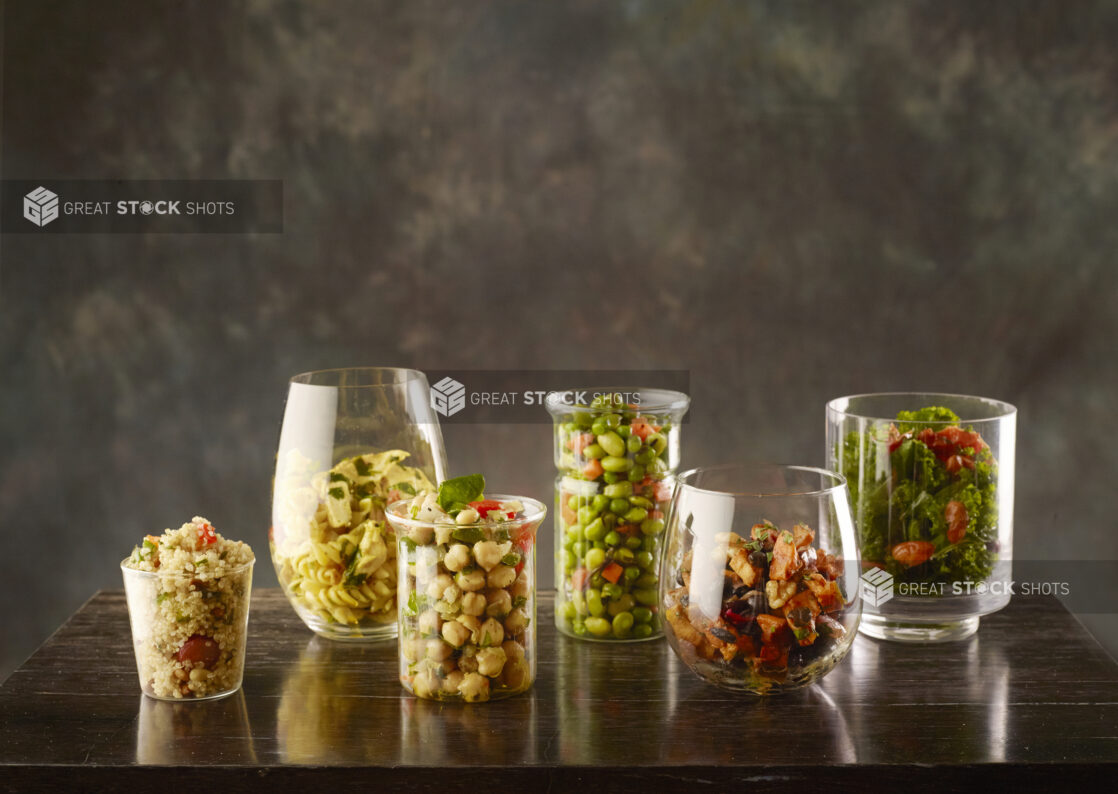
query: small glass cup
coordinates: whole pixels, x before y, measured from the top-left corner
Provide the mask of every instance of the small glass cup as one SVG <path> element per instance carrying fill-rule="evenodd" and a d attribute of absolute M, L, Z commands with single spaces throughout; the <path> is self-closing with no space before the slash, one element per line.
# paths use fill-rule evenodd
<path fill-rule="evenodd" d="M 815 468 L 769 464 L 729 464 L 691 470 L 679 476 L 670 511 L 659 594 L 669 643 L 681 660 L 704 680 L 727 689 L 767 694 L 807 687 L 831 670 L 851 648 L 861 611 L 859 592 L 857 542 L 844 478 L 832 472 Z"/>
<path fill-rule="evenodd" d="M 171 701 L 216 699 L 230 695 L 242 686 L 252 575 L 254 560 L 203 581 L 177 573 L 143 571 L 128 567 L 129 558 L 121 563 L 140 686 L 146 696 Z"/>
<path fill-rule="evenodd" d="M 520 502 L 524 508 L 524 517 L 499 523 L 483 521 L 470 525 L 425 522 L 408 517 L 409 499 L 389 504 L 386 516 L 398 536 L 399 663 L 401 684 L 411 693 L 425 699 L 476 702 L 505 698 L 526 691 L 534 681 L 536 670 L 536 533 L 546 514 L 545 505 L 527 497 L 487 494 L 487 499 Z"/>
<path fill-rule="evenodd" d="M 862 552 L 865 611 L 860 630 L 871 637 L 895 641 L 932 642 L 959 640 L 978 630 L 980 616 L 1003 609 L 1011 598 L 1016 409 L 1008 403 L 979 397 L 930 393 L 883 393 L 841 397 L 827 403 L 826 452 L 829 466 L 847 477 Z M 947 413 L 930 409 L 947 409 L 959 418 L 951 419 Z M 900 413 L 922 411 L 921 415 L 905 416 Z"/>
<path fill-rule="evenodd" d="M 296 613 L 311 630 L 329 639 L 358 641 L 388 639 L 396 636 L 396 542 L 382 515 L 387 503 L 429 488 L 447 473 L 444 446 L 425 375 L 417 370 L 367 367 L 305 372 L 291 379 L 277 453 L 273 500 L 273 525 L 269 535 L 271 555 L 280 585 Z"/>
<path fill-rule="evenodd" d="M 664 633 L 658 610 L 657 594 L 664 517 L 672 491 L 672 476 L 679 466 L 681 422 L 689 407 L 690 397 L 680 392 L 649 388 L 599 387 L 551 393 L 545 403 L 554 420 L 554 461 L 559 473 L 555 482 L 555 625 L 564 634 L 581 639 L 603 641 L 641 641 L 660 637 Z"/>

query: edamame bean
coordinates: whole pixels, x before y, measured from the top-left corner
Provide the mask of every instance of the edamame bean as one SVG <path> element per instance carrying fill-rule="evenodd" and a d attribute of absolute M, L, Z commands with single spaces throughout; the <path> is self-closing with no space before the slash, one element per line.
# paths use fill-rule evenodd
<path fill-rule="evenodd" d="M 601 541 L 606 532 L 602 518 L 596 518 L 585 527 L 584 534 L 586 539 L 593 542 Z"/>
<path fill-rule="evenodd" d="M 599 513 L 607 508 L 610 501 L 608 497 L 601 494 L 599 494 L 594 496 L 591 502 L 591 505 L 595 511 Z"/>
<path fill-rule="evenodd" d="M 649 446 L 654 450 L 657 456 L 661 455 L 666 449 L 668 444 L 667 439 L 662 435 L 658 434 L 654 434 L 648 437 Z"/>
<path fill-rule="evenodd" d="M 646 624 L 650 622 L 653 614 L 649 608 L 645 607 L 636 607 L 632 610 L 635 622 L 638 624 Z"/>
<path fill-rule="evenodd" d="M 580 504 L 579 499 L 577 495 L 573 495 L 568 497 L 567 504 L 568 508 L 573 511 L 578 511 Z"/>
<path fill-rule="evenodd" d="M 662 479 L 667 473 L 667 465 L 663 460 L 656 458 L 646 466 L 646 475 L 654 479 Z"/>
<path fill-rule="evenodd" d="M 622 424 L 615 431 L 620 436 L 627 441 L 631 437 L 631 426 Z"/>
<path fill-rule="evenodd" d="M 595 436 L 599 436 L 609 431 L 609 429 L 605 424 L 601 417 L 599 417 L 593 421 L 591 427 L 591 431 Z"/>
<path fill-rule="evenodd" d="M 567 539 L 577 541 L 583 539 L 583 528 L 578 524 L 573 524 L 567 528 L 566 533 Z"/>
<path fill-rule="evenodd" d="M 624 569 L 623 575 L 626 582 L 631 583 L 635 581 L 641 574 L 641 569 L 636 566 L 629 566 Z"/>
<path fill-rule="evenodd" d="M 628 500 L 622 498 L 612 499 L 610 506 L 610 511 L 619 515 L 624 515 L 629 511 L 630 507 Z"/>
<path fill-rule="evenodd" d="M 601 592 L 602 596 L 613 599 L 622 597 L 623 591 L 620 585 L 610 582 L 606 582 L 602 587 Z"/>
<path fill-rule="evenodd" d="M 590 590 L 587 595 L 586 600 L 587 609 L 590 615 L 598 617 L 604 614 L 605 610 L 601 595 L 595 590 Z"/>
<path fill-rule="evenodd" d="M 639 465 L 635 465 L 627 472 L 627 480 L 632 483 L 636 483 L 642 481 L 645 476 L 645 467 Z"/>
<path fill-rule="evenodd" d="M 584 411 L 575 411 L 572 416 L 573 423 L 580 428 L 589 428 L 593 423 L 594 419 L 591 413 Z"/>
<path fill-rule="evenodd" d="M 612 629 L 612 625 L 609 621 L 601 617 L 588 617 L 585 622 L 585 627 L 588 632 L 596 636 L 604 636 L 610 633 Z"/>
<path fill-rule="evenodd" d="M 633 627 L 634 619 L 630 612 L 622 612 L 614 616 L 612 623 L 612 630 L 614 635 L 619 638 L 623 638 L 627 636 Z"/>
<path fill-rule="evenodd" d="M 587 550 L 587 545 L 584 541 L 580 540 L 574 543 L 570 549 L 571 553 L 580 558 L 584 556 Z"/>
<path fill-rule="evenodd" d="M 612 473 L 618 473 L 627 472 L 633 465 L 633 461 L 626 457 L 608 456 L 601 459 L 601 465 L 605 472 Z"/>
<path fill-rule="evenodd" d="M 593 548 L 587 551 L 585 558 L 587 568 L 594 569 L 604 564 L 606 555 L 604 551 L 596 548 Z"/>
<path fill-rule="evenodd" d="M 632 635 L 637 638 L 642 639 L 649 638 L 652 634 L 653 628 L 648 624 L 638 624 L 632 628 Z"/>
<path fill-rule="evenodd" d="M 580 620 L 575 620 L 577 621 L 572 622 L 572 632 L 578 636 L 583 636 L 587 633 L 587 629 L 584 621 Z"/>
<path fill-rule="evenodd" d="M 616 483 L 623 479 L 622 475 L 614 472 L 605 471 L 602 476 L 603 480 L 607 485 L 610 484 Z"/>
<path fill-rule="evenodd" d="M 573 555 L 566 549 L 562 549 L 560 556 L 560 563 L 564 570 L 569 572 L 574 566 L 575 561 Z"/>
<path fill-rule="evenodd" d="M 602 446 L 597 443 L 593 443 L 583 448 L 582 455 L 586 458 L 599 459 L 604 457 L 606 453 Z"/>
<path fill-rule="evenodd" d="M 578 615 L 574 605 L 571 601 L 567 601 L 560 604 L 558 608 L 558 612 L 563 619 L 569 621 L 573 620 Z"/>
<path fill-rule="evenodd" d="M 590 524 L 597 516 L 598 511 L 596 511 L 589 505 L 585 505 L 579 508 L 578 507 L 577 515 L 579 523 L 585 526 Z"/>
<path fill-rule="evenodd" d="M 642 542 L 639 536 L 634 535 L 625 539 L 625 548 L 635 551 L 639 549 Z"/>
<path fill-rule="evenodd" d="M 635 560 L 635 556 L 633 551 L 625 546 L 615 551 L 614 558 L 617 562 L 623 565 L 631 565 Z"/>
<path fill-rule="evenodd" d="M 615 531 L 611 531 L 605 536 L 604 541 L 608 546 L 616 546 L 621 544 L 621 537 L 619 533 Z"/>
<path fill-rule="evenodd" d="M 657 456 L 654 450 L 650 447 L 644 447 L 633 456 L 636 463 L 645 466 L 653 461 Z"/>
<path fill-rule="evenodd" d="M 605 580 L 600 573 L 596 573 L 591 575 L 590 584 L 592 588 L 599 589 L 605 584 Z"/>
<path fill-rule="evenodd" d="M 615 413 L 605 414 L 601 419 L 608 429 L 614 429 L 620 426 L 622 419 L 620 415 Z"/>
<path fill-rule="evenodd" d="M 629 482 L 618 482 L 606 485 L 603 491 L 604 496 L 610 499 L 621 498 L 627 498 L 631 496 L 633 492 L 633 484 Z"/>
<path fill-rule="evenodd" d="M 642 448 L 643 444 L 639 437 L 630 435 L 625 443 L 628 453 L 632 454 L 637 452 Z"/>
<path fill-rule="evenodd" d="M 658 576 L 653 573 L 644 573 L 635 583 L 636 586 L 640 588 L 655 588 L 658 584 Z"/>
<path fill-rule="evenodd" d="M 654 536 L 664 532 L 665 524 L 662 519 L 646 519 L 641 522 L 641 530 L 643 534 L 650 536 Z"/>
<path fill-rule="evenodd" d="M 607 609 L 611 617 L 621 613 L 631 611 L 635 605 L 634 597 L 628 594 L 624 594 L 615 600 L 612 600 Z"/>
<path fill-rule="evenodd" d="M 624 514 L 626 522 L 635 524 L 643 522 L 648 516 L 648 512 L 646 509 L 639 507 L 633 507 Z M 657 534 L 654 532 L 650 532 L 647 534 Z"/>
<path fill-rule="evenodd" d="M 630 503 L 634 506 L 643 508 L 647 510 L 653 509 L 654 505 L 652 501 L 642 496 L 634 496 L 630 498 Z"/>
<path fill-rule="evenodd" d="M 626 452 L 626 442 L 616 433 L 611 431 L 597 437 L 597 442 L 606 452 L 610 456 L 624 456 Z"/>
<path fill-rule="evenodd" d="M 639 588 L 633 590 L 632 594 L 638 603 L 644 606 L 653 606 L 657 603 L 658 595 L 656 589 L 646 588 Z"/>
<path fill-rule="evenodd" d="M 654 559 L 653 554 L 648 551 L 639 551 L 636 556 L 636 561 L 638 566 L 643 569 L 647 569 L 652 566 Z"/>

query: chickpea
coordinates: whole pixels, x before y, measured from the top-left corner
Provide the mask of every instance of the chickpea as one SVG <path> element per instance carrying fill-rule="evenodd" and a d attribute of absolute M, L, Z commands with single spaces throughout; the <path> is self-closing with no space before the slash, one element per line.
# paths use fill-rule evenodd
<path fill-rule="evenodd" d="M 501 647 L 491 647 L 480 650 L 477 656 L 478 666 L 478 672 L 481 674 L 491 678 L 500 675 L 502 669 L 506 661 L 506 657 L 505 653 Z"/>
<path fill-rule="evenodd" d="M 451 542 L 452 534 L 455 530 L 456 526 L 452 524 L 436 524 L 434 532 L 435 534 L 435 542 L 441 546 L 445 546 Z"/>
<path fill-rule="evenodd" d="M 515 691 L 526 689 L 530 684 L 530 671 L 529 666 L 525 660 L 514 661 L 510 661 L 504 665 L 502 679 L 502 683 L 508 688 Z"/>
<path fill-rule="evenodd" d="M 468 615 L 462 615 L 458 617 L 457 622 L 468 629 L 470 633 L 470 642 L 477 644 L 482 623 L 477 617 Z"/>
<path fill-rule="evenodd" d="M 485 611 L 487 604 L 487 600 L 485 596 L 479 592 L 469 592 L 462 595 L 461 610 L 465 615 L 480 615 Z"/>
<path fill-rule="evenodd" d="M 509 662 L 514 662 L 524 660 L 525 656 L 525 649 L 517 642 L 513 640 L 507 640 L 501 645 Z"/>
<path fill-rule="evenodd" d="M 477 569 L 472 571 L 457 573 L 455 579 L 455 583 L 462 591 L 471 592 L 480 590 L 484 588 L 486 584 L 486 577 L 484 571 Z"/>
<path fill-rule="evenodd" d="M 433 609 L 428 609 L 419 616 L 418 623 L 418 629 L 421 634 L 429 636 L 438 634 L 442 624 L 442 619 L 439 614 Z"/>
<path fill-rule="evenodd" d="M 473 547 L 473 551 L 474 557 L 478 564 L 487 571 L 490 571 L 500 563 L 502 556 L 501 550 L 498 544 L 493 541 L 479 541 Z"/>
<path fill-rule="evenodd" d="M 420 697 L 431 698 L 438 691 L 440 683 L 432 671 L 428 670 L 424 670 L 416 674 L 412 682 L 412 687 L 415 694 Z"/>
<path fill-rule="evenodd" d="M 529 624 L 529 618 L 525 610 L 521 608 L 513 611 L 504 621 L 504 627 L 509 635 L 516 635 L 523 631 Z"/>
<path fill-rule="evenodd" d="M 488 700 L 489 696 L 489 679 L 477 672 L 472 672 L 466 674 L 458 688 L 458 691 L 466 702 L 479 702 Z"/>
<path fill-rule="evenodd" d="M 434 533 L 431 527 L 423 526 L 417 526 L 409 528 L 408 537 L 418 546 L 425 546 L 431 544 L 434 536 Z"/>
<path fill-rule="evenodd" d="M 457 572 L 461 571 L 469 565 L 471 561 L 469 548 L 463 544 L 455 543 L 447 552 L 442 564 L 449 570 L 453 572 Z"/>
<path fill-rule="evenodd" d="M 513 598 L 528 598 L 530 589 L 528 573 L 527 569 L 523 569 L 510 589 L 510 592 Z"/>
<path fill-rule="evenodd" d="M 459 512 L 455 519 L 457 525 L 462 526 L 466 526 L 477 523 L 479 521 L 480 517 L 479 513 L 473 508 L 467 507 Z"/>
<path fill-rule="evenodd" d="M 492 618 L 488 618 L 482 625 L 480 629 L 480 640 L 478 644 L 484 647 L 500 645 L 504 638 L 504 630 L 499 622 Z"/>
<path fill-rule="evenodd" d="M 486 616 L 498 618 L 504 618 L 512 609 L 512 599 L 508 591 L 503 589 L 495 589 L 487 591 L 487 599 Z"/>
<path fill-rule="evenodd" d="M 426 590 L 427 596 L 431 599 L 436 600 L 444 598 L 444 593 L 448 588 L 453 586 L 453 579 L 449 574 L 441 573 L 431 580 Z"/>
<path fill-rule="evenodd" d="M 464 673 L 459 670 L 454 670 L 447 675 L 443 680 L 442 688 L 445 693 L 450 694 L 456 693 L 464 678 Z"/>
<path fill-rule="evenodd" d="M 478 672 L 478 662 L 476 657 L 476 653 L 472 652 L 468 647 L 463 650 L 463 654 L 458 660 L 458 668 L 464 673 Z"/>
<path fill-rule="evenodd" d="M 441 661 L 449 657 L 453 652 L 452 646 L 440 639 L 429 639 L 426 644 L 426 657 L 434 661 Z"/>
<path fill-rule="evenodd" d="M 517 577 L 515 568 L 504 565 L 499 565 L 488 573 L 487 582 L 489 587 L 494 588 L 503 588 L 507 587 L 513 583 Z"/>
<path fill-rule="evenodd" d="M 405 659 L 410 663 L 416 662 L 423 654 L 425 649 L 422 640 L 414 638 L 402 638 L 400 642 L 401 651 Z"/>
<path fill-rule="evenodd" d="M 456 648 L 460 648 L 470 637 L 471 631 L 460 623 L 456 621 L 449 621 L 442 626 L 442 636 L 448 643 Z"/>

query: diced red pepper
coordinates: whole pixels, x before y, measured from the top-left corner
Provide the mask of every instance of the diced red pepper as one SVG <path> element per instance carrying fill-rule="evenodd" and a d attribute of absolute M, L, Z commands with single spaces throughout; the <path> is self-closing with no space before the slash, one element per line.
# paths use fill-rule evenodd
<path fill-rule="evenodd" d="M 585 589 L 587 581 L 589 577 L 589 571 L 584 567 L 579 567 L 570 575 L 570 582 L 573 589 L 577 591 Z"/>
<path fill-rule="evenodd" d="M 199 546 L 208 546 L 217 542 L 216 532 L 213 526 L 208 523 L 205 523 L 198 527 L 198 536 Z"/>
<path fill-rule="evenodd" d="M 599 459 L 592 459 L 582 468 L 582 474 L 589 480 L 595 480 L 603 474 L 604 470 Z"/>
<path fill-rule="evenodd" d="M 654 501 L 659 502 L 667 502 L 671 500 L 673 491 L 672 485 L 666 481 L 662 480 L 654 483 L 653 487 Z"/>
<path fill-rule="evenodd" d="M 469 502 L 469 506 L 475 509 L 482 518 L 486 517 L 489 512 L 495 510 L 500 510 L 500 502 L 496 500 L 480 500 L 480 501 Z"/>
<path fill-rule="evenodd" d="M 638 436 L 644 442 L 648 436 L 655 432 L 650 422 L 644 416 L 638 416 L 631 421 L 630 426 L 632 435 Z"/>
<path fill-rule="evenodd" d="M 576 455 L 580 455 L 586 448 L 595 442 L 595 437 L 593 433 L 585 432 L 587 433 L 581 433 L 571 436 L 568 442 L 570 448 Z"/>
<path fill-rule="evenodd" d="M 617 563 L 612 561 L 602 569 L 601 574 L 604 579 L 614 584 L 618 582 L 623 573 L 623 567 Z"/>

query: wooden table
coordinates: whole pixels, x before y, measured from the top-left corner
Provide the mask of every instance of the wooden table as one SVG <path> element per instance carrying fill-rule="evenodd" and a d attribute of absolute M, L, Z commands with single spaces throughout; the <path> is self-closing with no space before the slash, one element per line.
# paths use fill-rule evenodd
<path fill-rule="evenodd" d="M 528 696 L 476 706 L 431 703 L 406 696 L 397 682 L 395 642 L 356 646 L 318 639 L 301 625 L 278 589 L 254 593 L 244 691 L 224 700 L 184 704 L 157 702 L 140 695 L 122 592 L 98 593 L 0 687 L 0 787 L 16 790 L 47 785 L 129 791 L 202 786 L 292 788 L 407 786 L 419 790 L 571 789 L 591 785 L 595 792 L 748 784 L 749 792 L 807 783 L 813 790 L 936 789 L 971 784 L 1019 784 L 1113 790 L 1118 778 L 1118 666 L 1057 601 L 1043 597 L 1017 597 L 1005 611 L 984 619 L 979 634 L 960 643 L 917 648 L 859 638 L 847 660 L 810 690 L 767 699 L 721 692 L 690 675 L 663 641 L 629 645 L 594 644 L 567 639 L 552 629 L 552 597 L 540 597 L 539 676 Z"/>

